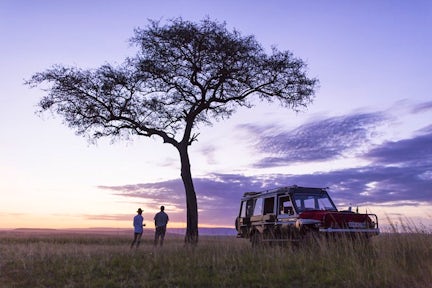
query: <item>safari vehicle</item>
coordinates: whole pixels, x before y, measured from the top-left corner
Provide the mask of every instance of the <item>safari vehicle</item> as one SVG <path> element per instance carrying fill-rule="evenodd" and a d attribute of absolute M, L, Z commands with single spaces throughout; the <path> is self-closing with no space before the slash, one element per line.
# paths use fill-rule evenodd
<path fill-rule="evenodd" d="M 372 236 L 379 234 L 378 217 L 374 214 L 361 214 L 350 211 L 338 211 L 328 193 L 326 188 L 299 187 L 295 185 L 258 192 L 246 192 L 241 199 L 240 211 L 235 223 L 238 234 L 237 237 L 249 239 L 254 246 L 262 242 L 294 242 L 298 243 L 303 240 L 323 236 L 327 237 L 338 236 L 367 239 Z"/>

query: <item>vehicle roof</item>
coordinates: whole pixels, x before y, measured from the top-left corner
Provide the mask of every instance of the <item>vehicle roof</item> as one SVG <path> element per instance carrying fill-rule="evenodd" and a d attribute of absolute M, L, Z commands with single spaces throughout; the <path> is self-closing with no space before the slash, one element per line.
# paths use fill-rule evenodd
<path fill-rule="evenodd" d="M 290 194 L 295 192 L 304 193 L 315 193 L 325 191 L 327 191 L 327 188 L 313 187 L 303 187 L 295 185 L 291 185 L 293 186 L 288 186 L 276 188 L 273 189 L 256 192 L 245 192 L 243 195 L 242 200 L 250 199 L 255 198 L 259 198 L 267 196 L 282 194 Z"/>

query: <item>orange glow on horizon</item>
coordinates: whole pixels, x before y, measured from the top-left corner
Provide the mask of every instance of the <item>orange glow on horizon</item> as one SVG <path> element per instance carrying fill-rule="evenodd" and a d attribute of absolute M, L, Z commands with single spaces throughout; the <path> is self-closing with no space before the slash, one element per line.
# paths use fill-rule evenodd
<path fill-rule="evenodd" d="M 113 220 L 90 220 L 88 219 L 84 220 L 80 217 L 68 216 L 55 216 L 22 214 L 3 214 L 1 216 L 0 229 L 90 229 L 94 228 L 121 229 L 133 229 L 132 224 L 132 215 L 130 221 L 128 220 L 117 221 Z M 199 228 L 234 228 L 233 226 L 225 225 L 219 225 L 200 223 Z M 186 228 L 186 222 L 170 221 L 168 224 L 168 228 Z M 146 224 L 145 229 L 155 229 L 154 222 L 146 220 L 143 222 Z"/>

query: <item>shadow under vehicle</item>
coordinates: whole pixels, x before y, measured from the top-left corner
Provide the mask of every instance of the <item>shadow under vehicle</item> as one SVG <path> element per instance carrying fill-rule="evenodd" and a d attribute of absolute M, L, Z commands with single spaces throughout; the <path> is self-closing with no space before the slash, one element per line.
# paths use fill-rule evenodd
<path fill-rule="evenodd" d="M 356 239 L 366 239 L 380 233 L 378 225 L 378 217 L 374 214 L 362 214 L 351 211 L 338 211 L 326 188 L 300 187 L 295 185 L 258 192 L 246 192 L 241 199 L 240 211 L 235 222 L 238 238 L 250 239 L 252 246 L 265 242 L 286 242 L 299 243 L 308 239 L 313 239 L 317 237 L 337 237 L 341 236 Z"/>

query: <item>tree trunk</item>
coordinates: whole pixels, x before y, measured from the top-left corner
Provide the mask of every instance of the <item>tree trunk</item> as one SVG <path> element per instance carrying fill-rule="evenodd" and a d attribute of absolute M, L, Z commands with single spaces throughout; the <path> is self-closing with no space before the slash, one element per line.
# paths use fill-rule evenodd
<path fill-rule="evenodd" d="M 185 239 L 185 244 L 197 245 L 198 241 L 198 211 L 197 200 L 192 178 L 190 166 L 190 162 L 187 149 L 187 145 L 181 145 L 177 148 L 180 154 L 181 164 L 181 175 L 183 183 L 185 188 L 187 209 L 187 223 Z"/>

